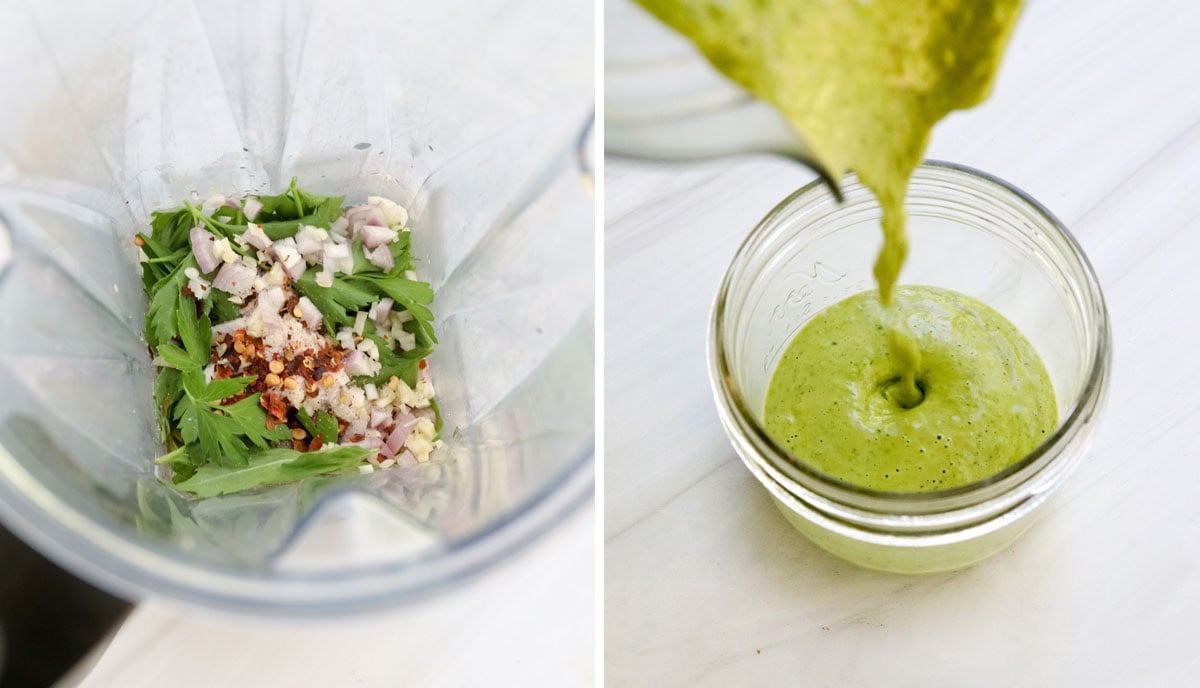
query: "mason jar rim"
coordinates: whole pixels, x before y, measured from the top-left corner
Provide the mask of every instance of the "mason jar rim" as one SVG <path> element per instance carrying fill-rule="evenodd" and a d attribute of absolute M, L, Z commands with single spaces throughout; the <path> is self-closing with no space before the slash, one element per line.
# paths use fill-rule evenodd
<path fill-rule="evenodd" d="M 859 511 L 888 514 L 935 514 L 970 508 L 1004 495 L 1039 474 L 1072 439 L 1102 401 L 1111 353 L 1111 335 L 1106 304 L 1096 273 L 1077 240 L 1054 214 L 1023 190 L 988 173 L 964 165 L 938 160 L 925 160 L 913 174 L 916 181 L 924 171 L 947 172 L 991 187 L 1035 212 L 1068 247 L 1068 258 L 1076 261 L 1083 276 L 1083 292 L 1090 297 L 1092 308 L 1085 315 L 1094 347 L 1089 358 L 1086 381 L 1063 420 L 1053 432 L 1031 452 L 994 475 L 961 486 L 921 492 L 887 491 L 856 485 L 822 472 L 776 443 L 750 412 L 733 379 L 725 342 L 727 304 L 735 277 L 757 246 L 777 229 L 781 214 L 833 199 L 825 182 L 817 179 L 782 200 L 760 221 L 740 245 L 725 274 L 715 298 L 709 326 L 708 357 L 714 392 L 722 418 L 731 422 L 756 452 L 756 463 L 789 493 L 807 487 L 808 495 Z M 847 191 L 862 185 L 853 175 L 842 182 Z"/>

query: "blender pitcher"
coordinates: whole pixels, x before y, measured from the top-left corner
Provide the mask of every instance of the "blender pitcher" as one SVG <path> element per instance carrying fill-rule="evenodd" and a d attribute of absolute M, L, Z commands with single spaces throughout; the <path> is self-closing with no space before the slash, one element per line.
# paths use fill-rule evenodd
<path fill-rule="evenodd" d="M 9 248 L 0 262 L 0 519 L 27 542 L 80 576 L 129 598 L 160 596 L 209 607 L 277 615 L 327 615 L 377 608 L 424 596 L 508 556 L 590 497 L 593 483 L 593 201 L 580 150 L 593 117 L 593 16 L 588 2 L 324 2 L 207 3 L 118 1 L 101 5 L 0 3 L 0 93 L 0 243 Z M 192 195 L 276 193 L 295 175 L 303 188 L 361 203 L 369 194 L 392 198 L 409 209 L 418 276 L 432 284 L 439 348 L 429 360 L 445 421 L 444 446 L 429 464 L 282 486 L 200 500 L 183 495 L 155 478 L 153 459 L 161 453 L 151 393 L 155 370 L 141 335 L 145 307 L 133 238 L 154 210 L 176 206 Z"/>
<path fill-rule="evenodd" d="M 837 196 L 837 185 L 808 146 L 778 110 L 718 73 L 689 41 L 628 0 L 615 0 L 605 3 L 605 146 L 608 153 L 626 157 L 665 161 L 697 160 L 735 155 L 761 153 L 780 155 L 804 164 L 818 174 Z"/>

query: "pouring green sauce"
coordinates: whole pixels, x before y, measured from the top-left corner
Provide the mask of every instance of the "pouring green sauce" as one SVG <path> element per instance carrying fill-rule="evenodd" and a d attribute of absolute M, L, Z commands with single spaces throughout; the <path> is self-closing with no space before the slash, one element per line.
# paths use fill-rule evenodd
<path fill-rule="evenodd" d="M 833 181 L 852 169 L 880 201 L 884 242 L 873 269 L 879 288 L 873 310 L 860 295 L 821 314 L 797 336 L 772 379 L 766 402 L 767 431 L 801 457 L 832 475 L 860 485 L 893 490 L 937 489 L 969 482 L 997 472 L 1036 445 L 1057 420 L 1049 378 L 1036 352 L 1010 323 L 982 303 L 953 292 L 913 292 L 914 300 L 903 308 L 893 303 L 897 280 L 908 251 L 903 205 L 909 178 L 922 158 L 933 126 L 952 110 L 975 106 L 987 96 L 1021 5 L 1019 0 L 976 2 L 969 0 L 638 0 L 644 7 L 692 41 L 718 70 L 782 112 Z M 969 417 L 987 429 L 988 441 L 951 442 L 939 455 L 960 457 L 941 464 L 920 457 L 934 448 L 921 428 L 943 427 L 942 437 L 967 437 L 954 419 Z M 944 316 L 946 308 L 1004 337 L 955 332 L 951 340 L 930 339 L 925 325 Z M 811 329 L 846 327 L 839 340 L 870 334 L 870 346 L 856 351 L 833 347 Z M 996 417 L 1017 407 L 1014 389 L 1027 396 L 1025 408 L 1038 415 L 1025 423 L 1007 423 Z M 909 480 L 888 467 L 929 466 L 927 478 Z M 843 390 L 855 389 L 855 401 L 874 411 L 852 419 Z M 971 383 L 974 397 L 952 385 L 924 384 L 940 378 Z M 968 358 L 946 357 L 944 350 L 962 344 L 978 354 Z M 839 429 L 831 434 L 822 430 L 832 423 Z"/>

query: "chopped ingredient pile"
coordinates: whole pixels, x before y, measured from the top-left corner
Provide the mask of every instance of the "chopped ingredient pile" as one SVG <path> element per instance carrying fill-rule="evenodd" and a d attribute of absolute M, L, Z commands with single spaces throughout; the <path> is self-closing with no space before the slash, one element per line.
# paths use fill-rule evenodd
<path fill-rule="evenodd" d="M 212 496 L 319 475 L 423 463 L 440 443 L 441 421 L 426 360 L 436 343 L 429 309 L 434 292 L 414 275 L 407 212 L 391 200 L 371 196 L 365 204 L 342 209 L 343 197 L 324 197 L 299 190 L 295 179 L 281 195 L 226 199 L 217 195 L 200 205 L 190 202 L 175 210 L 153 213 L 151 235 L 136 235 L 149 304 L 144 335 L 160 371 L 154 387 L 162 440 L 170 451 L 157 460 L 178 489 L 201 496 Z"/>

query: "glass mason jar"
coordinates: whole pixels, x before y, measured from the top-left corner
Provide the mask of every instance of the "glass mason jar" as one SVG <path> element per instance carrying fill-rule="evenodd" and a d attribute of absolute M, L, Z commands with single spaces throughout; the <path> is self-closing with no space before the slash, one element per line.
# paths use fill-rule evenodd
<path fill-rule="evenodd" d="M 1019 189 L 977 170 L 941 162 L 926 162 L 912 176 L 906 205 L 911 248 L 905 271 L 919 283 L 956 290 L 987 303 L 1012 321 L 1037 349 L 1049 373 L 1057 397 L 1060 425 L 1038 448 L 998 474 L 965 486 L 922 493 L 878 491 L 849 484 L 819 471 L 772 440 L 763 429 L 764 403 L 769 381 L 785 349 L 796 334 L 817 312 L 851 295 L 875 287 L 870 268 L 881 241 L 880 208 L 873 194 L 851 175 L 842 184 L 845 201 L 839 205 L 824 184 L 815 181 L 780 203 L 759 223 L 737 252 L 720 287 L 710 323 L 708 356 L 711 380 L 722 425 L 746 466 L 767 489 L 789 522 L 818 546 L 866 568 L 907 573 L 935 572 L 965 567 L 997 552 L 1020 536 L 1083 457 L 1107 389 L 1111 359 L 1110 324 L 1098 279 L 1077 242 L 1051 213 Z"/>

